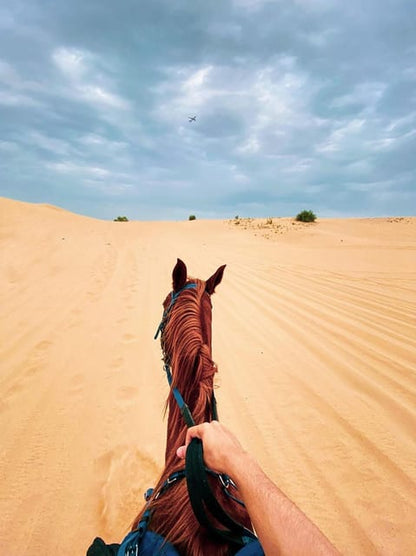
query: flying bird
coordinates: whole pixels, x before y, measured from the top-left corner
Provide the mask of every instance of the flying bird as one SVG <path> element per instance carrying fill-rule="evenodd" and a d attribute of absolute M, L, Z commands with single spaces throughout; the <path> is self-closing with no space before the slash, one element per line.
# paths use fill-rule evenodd
<path fill-rule="evenodd" d="M 194 116 L 188 116 L 189 122 L 195 122 L 196 120 L 196 115 L 192 115 Z"/>

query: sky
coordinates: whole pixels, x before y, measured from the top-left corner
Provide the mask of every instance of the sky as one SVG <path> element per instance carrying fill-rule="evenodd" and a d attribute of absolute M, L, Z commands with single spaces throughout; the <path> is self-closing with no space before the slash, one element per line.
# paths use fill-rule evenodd
<path fill-rule="evenodd" d="M 52 204 L 80 214 L 108 220 L 124 214 L 131 220 L 185 220 L 192 213 L 198 218 L 266 217 L 294 216 L 303 209 L 313 210 L 318 217 L 407 216 L 416 213 L 416 1 L 410 0 L 91 0 L 0 0 L 0 196 L 26 201 Z"/>

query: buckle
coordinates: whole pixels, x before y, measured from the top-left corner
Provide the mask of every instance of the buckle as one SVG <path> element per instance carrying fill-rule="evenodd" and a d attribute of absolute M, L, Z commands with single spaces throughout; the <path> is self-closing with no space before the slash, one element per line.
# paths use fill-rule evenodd
<path fill-rule="evenodd" d="M 219 479 L 221 483 L 224 488 L 228 489 L 229 486 L 231 481 L 227 474 L 219 474 Z"/>

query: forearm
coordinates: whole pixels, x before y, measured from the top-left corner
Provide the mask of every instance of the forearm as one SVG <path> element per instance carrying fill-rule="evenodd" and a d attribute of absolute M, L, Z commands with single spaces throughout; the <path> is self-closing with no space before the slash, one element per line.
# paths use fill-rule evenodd
<path fill-rule="evenodd" d="M 187 432 L 186 445 L 178 449 L 178 457 L 184 458 L 186 449 L 193 437 L 199 438 L 203 441 L 204 451 L 204 460 L 207 466 L 214 470 L 228 474 L 236 483 L 264 550 L 267 556 L 288 555 L 292 556 L 303 555 L 338 555 L 337 551 L 323 534 L 283 492 L 267 477 L 258 464 L 242 447 L 234 435 L 216 420 L 190 428 Z"/>
<path fill-rule="evenodd" d="M 296 505 L 287 498 L 284 494 L 264 473 L 256 461 L 245 452 L 243 456 L 235 458 L 231 463 L 230 472 L 238 487 L 261 543 L 267 556 L 286 555 L 334 555 L 338 553 L 321 531 L 310 521 Z"/>

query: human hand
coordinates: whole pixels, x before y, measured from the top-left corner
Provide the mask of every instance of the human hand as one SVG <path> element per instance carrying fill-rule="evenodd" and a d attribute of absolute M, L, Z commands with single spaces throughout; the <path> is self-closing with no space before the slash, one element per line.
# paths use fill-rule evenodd
<path fill-rule="evenodd" d="M 217 421 L 208 422 L 192 427 L 187 430 L 185 445 L 177 448 L 177 454 L 181 459 L 185 459 L 186 450 L 188 446 L 193 438 L 199 438 L 203 444 L 203 455 L 205 463 L 208 467 L 218 472 L 232 475 L 235 462 L 245 457 L 246 453 L 237 439 L 227 428 Z"/>

